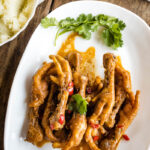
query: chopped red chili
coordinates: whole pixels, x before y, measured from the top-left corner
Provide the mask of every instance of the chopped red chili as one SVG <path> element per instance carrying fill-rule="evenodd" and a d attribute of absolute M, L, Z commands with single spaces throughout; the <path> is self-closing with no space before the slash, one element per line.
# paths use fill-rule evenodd
<path fill-rule="evenodd" d="M 69 87 L 73 87 L 74 85 L 73 81 L 72 83 L 71 81 L 68 85 Z"/>
<path fill-rule="evenodd" d="M 54 130 L 54 126 L 55 125 L 51 124 L 50 125 L 51 130 Z"/>
<path fill-rule="evenodd" d="M 123 125 L 117 125 L 117 128 L 123 128 L 125 126 Z"/>
<path fill-rule="evenodd" d="M 68 91 L 70 96 L 73 95 L 74 89 L 74 83 L 72 82 L 71 81 L 68 85 Z"/>
<path fill-rule="evenodd" d="M 73 87 L 68 87 L 68 91 L 70 96 L 73 95 L 74 90 Z"/>
<path fill-rule="evenodd" d="M 97 141 L 99 138 L 99 136 L 94 136 L 93 139 L 95 141 Z"/>
<path fill-rule="evenodd" d="M 90 123 L 90 126 L 93 128 L 99 128 L 99 124 L 96 124 Z"/>
<path fill-rule="evenodd" d="M 123 138 L 127 141 L 129 141 L 131 139 L 127 136 L 129 135 L 124 134 L 126 135 L 123 135 Z"/>
<path fill-rule="evenodd" d="M 63 114 L 61 116 L 60 114 L 59 123 L 62 125 L 64 122 L 65 118 Z"/>

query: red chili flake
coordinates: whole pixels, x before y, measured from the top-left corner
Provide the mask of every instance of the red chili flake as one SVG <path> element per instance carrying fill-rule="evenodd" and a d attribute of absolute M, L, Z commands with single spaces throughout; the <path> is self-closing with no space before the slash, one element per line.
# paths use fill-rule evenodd
<path fill-rule="evenodd" d="M 127 141 L 129 141 L 131 139 L 127 136 L 129 135 L 124 134 L 126 135 L 123 135 L 123 138 Z"/>
<path fill-rule="evenodd" d="M 72 111 L 70 110 L 66 111 L 69 113 L 67 114 L 71 114 Z"/>
<path fill-rule="evenodd" d="M 74 89 L 73 87 L 68 87 L 68 91 L 70 96 L 73 95 Z"/>
<path fill-rule="evenodd" d="M 55 125 L 51 124 L 50 125 L 51 130 L 54 130 L 54 126 Z"/>
<path fill-rule="evenodd" d="M 99 138 L 99 136 L 94 136 L 93 139 L 95 141 L 97 141 Z"/>
<path fill-rule="evenodd" d="M 90 126 L 93 128 L 99 128 L 99 124 L 96 124 L 90 123 Z"/>
<path fill-rule="evenodd" d="M 73 81 L 72 83 L 71 81 L 68 85 L 69 87 L 73 87 L 74 85 Z"/>
<path fill-rule="evenodd" d="M 72 82 L 71 81 L 68 85 L 68 91 L 70 96 L 73 95 L 74 89 L 74 83 Z"/>
<path fill-rule="evenodd" d="M 87 87 L 87 88 L 86 90 L 89 95 L 90 93 L 91 95 L 92 91 L 91 87 Z"/>
<path fill-rule="evenodd" d="M 65 118 L 63 114 L 61 114 L 59 119 L 59 123 L 62 125 L 64 122 Z"/>
<path fill-rule="evenodd" d="M 123 128 L 125 126 L 123 125 L 117 125 L 117 128 Z"/>

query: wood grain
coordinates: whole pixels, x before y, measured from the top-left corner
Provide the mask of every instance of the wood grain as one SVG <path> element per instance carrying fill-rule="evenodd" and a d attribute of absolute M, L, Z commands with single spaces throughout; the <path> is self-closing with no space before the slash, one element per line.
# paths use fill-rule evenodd
<path fill-rule="evenodd" d="M 45 0 L 37 9 L 34 17 L 26 29 L 26 30 L 21 33 L 17 38 L 1 47 L 0 48 L 0 128 L 0 150 L 3 150 L 3 136 L 4 122 L 7 105 L 8 98 L 10 89 L 16 70 L 16 69 L 24 51 L 27 44 L 32 34 L 37 26 L 40 22 L 41 18 L 42 18 L 47 15 L 50 11 L 55 9 L 56 8 L 61 5 L 75 0 Z M 145 0 L 103 0 L 101 1 L 110 2 L 119 5 L 132 11 L 141 17 L 150 25 L 150 3 Z"/>
<path fill-rule="evenodd" d="M 3 150 L 3 134 L 5 115 L 7 106 L 7 102 L 9 94 L 10 89 L 16 69 L 23 53 L 28 42 L 32 34 L 39 23 L 40 23 L 41 19 L 47 15 L 51 9 L 52 0 L 46 0 L 46 1 L 39 5 L 36 11 L 35 15 L 29 24 L 25 31 L 22 32 L 17 38 L 10 42 L 0 47 L 0 150 Z"/>

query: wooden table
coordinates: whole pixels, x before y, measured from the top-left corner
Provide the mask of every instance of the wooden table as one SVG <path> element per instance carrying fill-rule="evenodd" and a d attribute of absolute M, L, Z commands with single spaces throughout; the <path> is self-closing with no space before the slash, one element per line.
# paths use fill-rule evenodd
<path fill-rule="evenodd" d="M 3 144 L 4 124 L 6 111 L 8 100 L 8 98 L 12 82 L 18 65 L 26 46 L 32 34 L 37 26 L 40 22 L 40 20 L 50 12 L 61 5 L 66 3 L 70 1 L 68 0 L 46 0 L 41 4 L 39 5 L 37 9 L 34 17 L 31 21 L 27 28 L 16 38 L 12 41 L 0 47 L 0 150 L 3 150 Z M 103 0 L 101 1 L 106 1 L 119 5 L 128 9 L 132 11 L 140 16 L 150 25 L 150 3 L 145 0 Z"/>

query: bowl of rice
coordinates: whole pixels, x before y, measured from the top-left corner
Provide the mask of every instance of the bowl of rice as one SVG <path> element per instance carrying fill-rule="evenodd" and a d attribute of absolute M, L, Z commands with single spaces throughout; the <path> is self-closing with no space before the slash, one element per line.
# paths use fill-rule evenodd
<path fill-rule="evenodd" d="M 17 37 L 17 35 L 25 29 L 30 21 L 34 15 L 36 8 L 43 0 L 3 0 L 1 1 L 0 2 L 0 46 L 1 46 Z"/>

